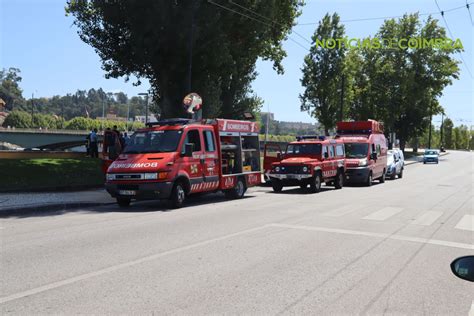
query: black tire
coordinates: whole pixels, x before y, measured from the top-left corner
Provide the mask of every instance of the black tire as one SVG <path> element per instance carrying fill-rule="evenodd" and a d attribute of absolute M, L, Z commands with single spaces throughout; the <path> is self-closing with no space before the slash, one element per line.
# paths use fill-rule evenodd
<path fill-rule="evenodd" d="M 344 172 L 340 170 L 339 170 L 336 176 L 336 178 L 334 182 L 335 189 L 341 189 L 343 187 L 344 183 Z"/>
<path fill-rule="evenodd" d="M 425 160 L 424 162 L 423 160 L 423 164 L 426 164 Z"/>
<path fill-rule="evenodd" d="M 403 170 L 405 169 L 402 168 L 398 176 L 398 177 L 400 180 L 403 176 Z"/>
<path fill-rule="evenodd" d="M 316 193 L 320 192 L 321 188 L 322 180 L 321 173 L 319 172 L 317 172 L 310 182 L 309 191 L 311 193 Z"/>
<path fill-rule="evenodd" d="M 390 180 L 395 180 L 396 176 L 396 172 L 395 172 L 390 176 Z"/>
<path fill-rule="evenodd" d="M 372 175 L 372 171 L 371 173 L 370 171 L 366 181 L 365 185 L 369 187 L 372 186 L 373 179 Z"/>
<path fill-rule="evenodd" d="M 246 186 L 244 180 L 241 178 L 240 177 L 237 181 L 236 185 L 231 189 L 225 191 L 224 193 L 227 199 L 242 199 L 246 191 Z"/>
<path fill-rule="evenodd" d="M 130 198 L 117 198 L 117 203 L 121 208 L 125 208 L 130 206 L 131 200 Z"/>
<path fill-rule="evenodd" d="M 304 190 L 307 188 L 308 184 L 306 183 L 302 183 L 301 185 L 300 183 L 300 188 Z"/>
<path fill-rule="evenodd" d="M 283 187 L 281 180 L 277 179 L 272 179 L 271 182 L 272 187 L 274 192 L 278 193 L 282 191 Z"/>
<path fill-rule="evenodd" d="M 182 207 L 183 206 L 186 199 L 186 192 L 184 187 L 182 183 L 181 182 L 177 182 L 174 186 L 172 190 L 171 195 L 169 199 L 170 205 L 173 208 L 177 209 Z"/>

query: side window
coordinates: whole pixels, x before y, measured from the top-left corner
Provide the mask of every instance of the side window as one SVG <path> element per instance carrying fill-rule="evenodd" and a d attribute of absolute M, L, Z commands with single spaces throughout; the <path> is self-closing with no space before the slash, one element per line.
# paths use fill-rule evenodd
<path fill-rule="evenodd" d="M 344 156 L 343 145 L 336 145 L 336 156 L 340 157 Z"/>
<path fill-rule="evenodd" d="M 329 148 L 329 157 L 332 158 L 334 157 L 334 146 L 330 145 Z"/>
<path fill-rule="evenodd" d="M 201 143 L 200 136 L 198 130 L 189 130 L 184 141 L 182 150 L 184 153 L 184 147 L 186 143 L 190 143 L 194 144 L 194 151 L 201 151 Z"/>
<path fill-rule="evenodd" d="M 215 150 L 214 134 L 213 131 L 207 130 L 206 129 L 203 133 L 204 137 L 205 147 L 206 152 L 214 152 Z"/>
<path fill-rule="evenodd" d="M 326 154 L 328 151 L 327 146 L 322 146 L 322 157 L 324 158 Z"/>

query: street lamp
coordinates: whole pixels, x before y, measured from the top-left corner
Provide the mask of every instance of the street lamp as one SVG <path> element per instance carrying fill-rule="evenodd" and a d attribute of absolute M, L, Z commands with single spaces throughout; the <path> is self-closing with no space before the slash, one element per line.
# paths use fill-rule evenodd
<path fill-rule="evenodd" d="M 149 94 L 147 93 L 138 93 L 138 95 L 143 96 L 145 96 L 146 105 L 145 108 L 145 126 L 148 122 L 148 100 Z"/>

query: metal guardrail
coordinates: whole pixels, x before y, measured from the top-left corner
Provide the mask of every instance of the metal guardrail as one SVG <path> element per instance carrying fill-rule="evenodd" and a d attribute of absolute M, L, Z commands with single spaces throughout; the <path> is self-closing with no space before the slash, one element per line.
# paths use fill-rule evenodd
<path fill-rule="evenodd" d="M 30 133 L 39 134 L 37 133 L 48 134 L 56 134 L 75 135 L 86 135 L 90 132 L 86 130 L 76 130 L 54 129 L 43 129 L 23 128 L 0 128 L 0 133 Z"/>

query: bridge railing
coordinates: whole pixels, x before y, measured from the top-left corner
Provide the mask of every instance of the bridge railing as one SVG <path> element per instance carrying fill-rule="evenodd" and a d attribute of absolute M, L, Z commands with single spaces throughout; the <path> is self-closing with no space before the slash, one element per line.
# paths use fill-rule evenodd
<path fill-rule="evenodd" d="M 28 128 L 0 128 L 0 133 L 30 133 L 57 134 L 79 135 L 86 135 L 91 131 L 83 130 L 76 130 L 54 129 L 50 129 Z"/>

